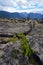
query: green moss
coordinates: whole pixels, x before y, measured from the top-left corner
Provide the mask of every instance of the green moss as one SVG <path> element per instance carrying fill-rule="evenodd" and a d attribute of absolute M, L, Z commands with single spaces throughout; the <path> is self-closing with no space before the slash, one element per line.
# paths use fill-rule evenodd
<path fill-rule="evenodd" d="M 30 47 L 29 43 L 28 45 L 29 42 L 26 38 L 24 34 L 22 33 L 18 33 L 19 38 L 20 36 L 21 42 L 21 46 L 20 44 L 21 52 L 26 56 L 31 56 L 34 52 Z"/>
<path fill-rule="evenodd" d="M 37 63 L 35 59 L 33 57 L 34 51 L 31 49 L 29 43 L 28 45 L 29 42 L 26 38 L 24 34 L 20 33 L 18 33 L 19 38 L 20 36 L 21 42 L 21 46 L 20 44 L 21 52 L 25 57 L 31 58 L 29 60 L 30 64 L 37 65 Z"/>
<path fill-rule="evenodd" d="M 17 43 L 15 42 L 19 39 L 17 37 L 13 38 L 15 37 L 11 38 L 7 41 L 14 43 Z"/>

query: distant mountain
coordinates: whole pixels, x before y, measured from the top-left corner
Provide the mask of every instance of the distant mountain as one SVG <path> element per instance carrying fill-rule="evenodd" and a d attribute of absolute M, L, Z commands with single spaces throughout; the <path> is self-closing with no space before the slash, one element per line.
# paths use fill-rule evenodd
<path fill-rule="evenodd" d="M 35 13 L 29 13 L 27 16 L 27 18 L 33 18 L 31 19 L 38 18 L 43 18 L 43 14 Z"/>
<path fill-rule="evenodd" d="M 16 12 L 12 13 L 4 11 L 0 11 L 0 18 L 33 18 L 31 19 L 38 18 L 43 18 L 43 15 L 38 13 L 30 13 L 22 12 L 20 13 Z"/>
<path fill-rule="evenodd" d="M 28 13 L 23 12 L 25 13 L 20 13 L 16 12 L 12 13 L 4 11 L 0 11 L 0 18 L 26 18 L 26 14 Z"/>
<path fill-rule="evenodd" d="M 0 18 L 4 18 L 11 17 L 9 12 L 1 11 L 0 12 Z"/>
<path fill-rule="evenodd" d="M 11 12 L 0 11 L 0 17 L 5 18 L 20 18 L 21 16 L 18 12 L 10 13 Z"/>

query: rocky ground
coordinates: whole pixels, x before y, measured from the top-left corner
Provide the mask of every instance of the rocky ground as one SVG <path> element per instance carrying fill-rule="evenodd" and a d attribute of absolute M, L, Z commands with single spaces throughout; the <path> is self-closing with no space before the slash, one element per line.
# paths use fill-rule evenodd
<path fill-rule="evenodd" d="M 15 36 L 15 32 L 17 34 L 18 32 L 26 33 L 26 37 L 29 40 L 29 43 L 28 43 L 30 46 L 35 52 L 39 57 L 40 58 L 43 64 L 43 23 L 38 23 L 38 21 L 37 20 L 31 20 L 31 19 L 29 20 L 27 19 L 27 20 L 24 19 L 24 20 L 21 19 L 21 20 L 18 20 L 18 19 L 15 20 L 12 19 L 9 21 L 9 20 L 5 20 L 5 22 L 3 22 L 3 20 L 2 21 L 0 20 L 0 34 L 9 34 L 9 35 L 11 34 Z M 8 37 L 6 38 L 6 37 L 0 37 L 0 65 L 33 65 L 29 63 L 29 59 L 28 58 L 26 59 L 22 54 L 18 52 L 20 51 L 20 41 L 18 39 L 14 45 L 12 42 L 7 42 L 5 43 L 5 41 L 8 41 L 9 38 Z M 4 41 L 2 42 L 2 41 Z M 13 22 L 12 21 L 13 21 Z M 35 22 L 35 23 L 34 23 Z M 3 42 L 4 42 L 4 43 Z"/>

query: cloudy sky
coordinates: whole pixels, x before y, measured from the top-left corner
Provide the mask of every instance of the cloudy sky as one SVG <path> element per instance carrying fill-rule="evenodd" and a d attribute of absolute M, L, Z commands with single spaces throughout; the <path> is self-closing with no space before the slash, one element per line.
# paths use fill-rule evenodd
<path fill-rule="evenodd" d="M 31 12 L 38 13 L 42 13 L 43 15 L 43 0 L 0 0 L 0 10 L 2 10 L 10 12 Z"/>

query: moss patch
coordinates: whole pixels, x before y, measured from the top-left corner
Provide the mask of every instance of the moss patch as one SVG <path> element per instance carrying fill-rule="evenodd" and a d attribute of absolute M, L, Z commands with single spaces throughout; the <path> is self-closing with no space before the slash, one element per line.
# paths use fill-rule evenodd
<path fill-rule="evenodd" d="M 28 41 L 23 33 L 18 33 L 19 38 L 20 36 L 21 42 L 21 46 L 20 44 L 21 52 L 26 56 L 30 56 L 35 52 L 29 47 L 31 46 L 27 43 L 30 41 Z"/>
<path fill-rule="evenodd" d="M 13 43 L 17 43 L 15 42 L 19 39 L 16 37 L 12 37 L 14 38 L 10 38 L 8 41 Z"/>

